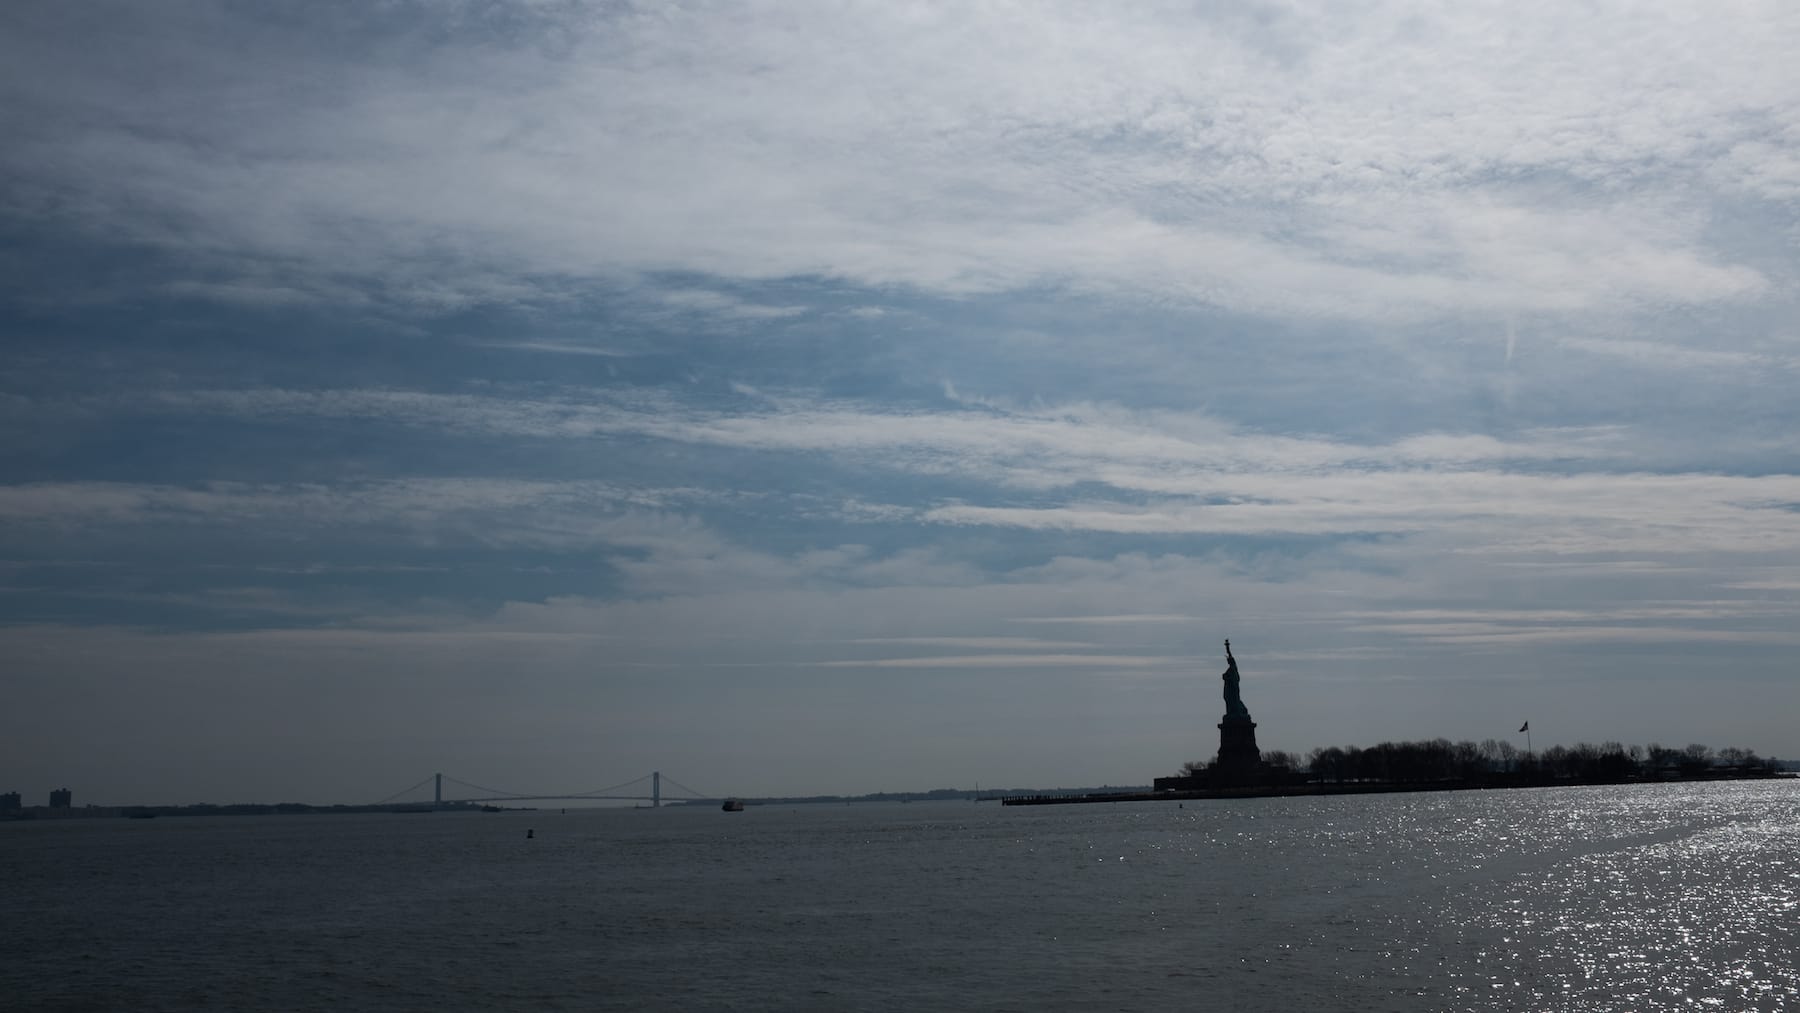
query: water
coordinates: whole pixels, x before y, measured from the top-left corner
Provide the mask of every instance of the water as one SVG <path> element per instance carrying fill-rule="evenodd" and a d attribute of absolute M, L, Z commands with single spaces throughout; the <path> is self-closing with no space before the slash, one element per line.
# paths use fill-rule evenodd
<path fill-rule="evenodd" d="M 1792 781 L 1236 801 L 1008 808 L 977 803 L 717 809 L 66 821 L 1 825 L 0 1007 L 34 1010 L 615 1009 L 1800 1010 L 1800 784 Z"/>

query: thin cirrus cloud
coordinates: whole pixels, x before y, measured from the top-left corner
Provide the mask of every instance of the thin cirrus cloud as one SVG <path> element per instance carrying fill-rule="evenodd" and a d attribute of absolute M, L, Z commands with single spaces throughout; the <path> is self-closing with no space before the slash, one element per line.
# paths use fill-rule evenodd
<path fill-rule="evenodd" d="M 1800 501 L 1800 480 L 1791 475 L 1656 474 L 1608 466 L 1617 434 L 1551 431 L 1505 441 L 1482 435 L 1428 434 L 1380 445 L 1235 432 L 1204 416 L 1130 412 L 1079 405 L 1065 410 L 900 413 L 858 405 L 790 403 L 785 410 L 763 413 L 700 411 L 666 399 L 550 402 L 386 391 L 324 392 L 246 391 L 170 394 L 154 404 L 247 417 L 349 418 L 454 431 L 563 439 L 639 436 L 759 454 L 829 453 L 845 465 L 904 474 L 979 479 L 993 498 L 1097 483 L 1118 496 L 1152 496 L 1150 503 L 1086 497 L 1043 506 L 976 502 L 897 503 L 848 510 L 845 519 L 1154 535 L 1207 533 L 1245 535 L 1459 532 L 1471 548 L 1564 551 L 1784 550 L 1800 546 L 1800 514 L 1783 506 Z M 476 538 L 605 543 L 621 537 L 616 515 L 627 511 L 695 509 L 731 493 L 702 487 L 650 488 L 617 482 L 440 478 L 386 480 L 334 486 L 260 486 L 232 482 L 185 487 L 108 482 L 35 484 L 4 489 L 0 512 L 22 522 L 124 521 L 297 518 L 319 523 L 407 524 Z M 1539 473 L 1520 466 L 1583 460 L 1589 469 L 1575 474 Z"/>
<path fill-rule="evenodd" d="M 1192 659 L 1098 654 L 1040 654 L 992 654 L 819 661 L 811 664 L 824 668 L 880 668 L 957 669 L 1012 668 L 1034 669 L 1058 667 L 1072 667 L 1090 670 L 1103 670 L 1109 668 L 1151 668 L 1192 664 Z"/>
<path fill-rule="evenodd" d="M 750 451 L 879 451 L 903 448 L 990 461 L 1042 456 L 1080 459 L 1084 469 L 1102 468 L 1109 462 L 1189 463 L 1225 467 L 1465 464 L 1484 461 L 1598 458 L 1617 452 L 1614 432 L 1601 428 L 1549 429 L 1510 440 L 1477 433 L 1412 435 L 1385 445 L 1360 445 L 1339 440 L 1238 432 L 1203 413 L 1140 411 L 1095 404 L 974 411 L 897 410 L 873 405 L 788 399 L 777 411 L 711 411 L 653 391 L 595 392 L 580 398 L 538 399 L 388 390 L 293 391 L 263 390 L 167 392 L 145 402 L 116 404 L 118 409 L 213 413 L 250 418 L 336 418 L 523 437 L 566 438 L 636 435 Z"/>
<path fill-rule="evenodd" d="M 1022 637 L 873 637 L 855 639 L 844 642 L 854 644 L 891 645 L 929 647 L 956 647 L 978 649 L 1011 650 L 1025 648 L 1094 648 L 1096 644 L 1074 641 L 1062 641 Z"/>

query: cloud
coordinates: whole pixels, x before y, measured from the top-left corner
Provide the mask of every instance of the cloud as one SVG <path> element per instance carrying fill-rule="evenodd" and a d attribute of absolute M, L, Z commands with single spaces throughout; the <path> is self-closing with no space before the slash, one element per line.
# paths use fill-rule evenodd
<path fill-rule="evenodd" d="M 647 547 L 690 540 L 684 522 L 642 509 L 660 500 L 663 494 L 594 482 L 544 482 L 479 479 L 400 479 L 330 485 L 214 482 L 191 486 L 108 482 L 33 483 L 0 487 L 0 516 L 10 523 L 54 530 L 98 530 L 162 525 L 224 530 L 236 525 L 264 535 L 272 529 L 302 529 L 316 535 L 331 532 L 354 538 L 400 538 L 426 545 L 448 537 L 474 544 L 567 546 L 613 544 Z"/>
<path fill-rule="evenodd" d="M 1061 641 L 1022 637 L 887 637 L 883 638 L 860 638 L 845 642 L 853 644 L 894 645 L 928 647 L 954 647 L 1005 650 L 1054 647 L 1075 648 L 1092 648 L 1094 644 L 1075 641 Z"/>
<path fill-rule="evenodd" d="M 1624 360 L 1639 366 L 1680 372 L 1685 375 L 1704 370 L 1723 371 L 1739 376 L 1800 370 L 1800 356 L 1759 351 L 1689 347 L 1659 342 L 1623 339 L 1587 338 L 1569 338 L 1564 342 L 1567 346 L 1581 351 Z"/>
<path fill-rule="evenodd" d="M 633 353 L 595 345 L 581 345 L 542 341 L 499 341 L 495 342 L 478 342 L 481 346 L 511 350 L 608 358 L 630 358 Z"/>
<path fill-rule="evenodd" d="M 993 654 L 987 655 L 944 656 L 826 661 L 812 663 L 817 667 L 836 668 L 907 668 L 928 669 L 937 668 L 960 669 L 1006 668 L 1036 669 L 1062 667 L 1073 667 L 1094 669 L 1159 667 L 1184 664 L 1185 660 L 1121 655 L 1073 654 Z"/>
<path fill-rule="evenodd" d="M 1049 624 L 1104 624 L 1108 625 L 1144 623 L 1192 623 L 1198 621 L 1198 617 L 1178 614 L 1139 614 L 1135 615 L 1086 615 L 1043 617 L 1019 617 L 1009 620 L 1018 623 Z"/>
<path fill-rule="evenodd" d="M 168 391 L 144 403 L 113 404 L 124 409 L 215 413 L 246 418 L 303 417 L 349 419 L 511 436 L 563 438 L 634 435 L 748 451 L 865 453 L 901 451 L 911 456 L 890 457 L 897 465 L 930 469 L 957 468 L 960 461 L 1027 487 L 1053 486 L 1141 469 L 1138 488 L 1158 488 L 1154 473 L 1176 463 L 1216 470 L 1350 466 L 1440 466 L 1493 462 L 1599 458 L 1618 453 L 1618 431 L 1601 428 L 1548 428 L 1508 440 L 1477 433 L 1426 433 L 1381 445 L 1240 431 L 1206 413 L 1133 410 L 1122 406 L 1090 403 L 1012 408 L 996 404 L 979 411 L 917 410 L 755 393 L 773 407 L 702 408 L 652 390 L 594 391 L 562 398 L 501 397 L 392 390 L 266 390 Z M 1192 491 L 1178 472 L 1165 481 L 1169 491 Z"/>
<path fill-rule="evenodd" d="M 1800 521 L 1765 505 L 1800 492 L 1800 475 L 1737 477 L 1701 474 L 1544 476 L 1490 471 L 1440 472 L 1344 473 L 1312 476 L 1263 473 L 1215 478 L 1206 485 L 1205 503 L 1173 499 L 1149 506 L 1093 501 L 1044 507 L 953 505 L 926 511 L 925 520 L 948 524 L 1005 526 L 1040 530 L 1099 531 L 1133 534 L 1319 535 L 1324 534 L 1454 534 L 1466 539 L 1462 551 L 1597 552 L 1724 552 L 1789 551 L 1800 547 Z"/>
<path fill-rule="evenodd" d="M 661 289 L 655 296 L 661 303 L 673 309 L 748 320 L 766 320 L 786 318 L 801 315 L 807 311 L 804 306 L 778 305 L 752 302 L 722 292 L 690 288 Z"/>
<path fill-rule="evenodd" d="M 831 454 L 842 467 L 979 483 L 954 501 L 871 504 L 857 495 L 798 507 L 801 512 L 857 522 L 1164 536 L 1433 536 L 1455 540 L 1461 552 L 1512 553 L 1786 552 L 1800 547 L 1800 514 L 1780 507 L 1800 500 L 1800 475 L 1638 471 L 1634 446 L 1618 432 L 1548 429 L 1505 440 L 1483 435 L 1426 433 L 1379 445 L 1236 430 L 1200 413 L 1138 412 L 1093 403 L 1015 410 L 903 411 L 863 404 L 756 396 L 770 408 L 703 409 L 649 391 L 536 401 L 398 391 L 251 391 L 182 392 L 154 398 L 150 409 L 213 412 L 239 417 L 353 418 L 434 430 L 561 440 L 646 438 L 760 455 Z M 505 544 L 633 544 L 646 522 L 620 520 L 624 512 L 696 507 L 745 495 L 727 490 L 598 482 L 418 478 L 340 486 L 213 484 L 189 487 L 111 483 L 45 483 L 0 489 L 0 516 L 46 524 L 294 518 L 297 522 L 406 527 L 451 537 Z M 929 571 L 938 583 L 968 582 L 970 570 L 926 557 L 891 556 L 861 565 L 910 579 Z M 1580 463 L 1577 473 L 1540 470 Z"/>
<path fill-rule="evenodd" d="M 1434 642 L 1446 646 L 1502 646 L 1519 647 L 1536 644 L 1602 644 L 1646 646 L 1683 643 L 1750 646 L 1755 645 L 1800 646 L 1800 633 L 1735 629 L 1668 628 L 1629 626 L 1520 627 L 1474 623 L 1412 626 L 1405 624 L 1383 624 L 1363 628 L 1362 632 L 1376 632 L 1402 636 L 1417 644 Z"/>
<path fill-rule="evenodd" d="M 1800 97 L 1792 77 L 1748 70 L 1779 65 L 1800 38 L 1800 22 L 1782 11 L 1696 19 L 1662 7 L 1396 10 L 1377 6 L 1292 12 L 1251 26 L 1206 10 L 1045 5 L 1031 10 L 861 7 L 793 12 L 708 7 L 536 10 L 499 31 L 406 31 L 407 18 L 370 30 L 365 12 L 322 12 L 316 25 L 275 32 L 226 8 L 196 8 L 172 19 L 121 6 L 110 29 L 141 41 L 116 59 L 52 13 L 26 18 L 4 51 L 14 112 L 3 167 L 15 185 L 10 213 L 151 244 L 216 270 L 283 263 L 289 282 L 279 289 L 220 282 L 190 293 L 283 302 L 360 275 L 377 280 L 384 297 L 427 311 L 546 296 L 568 281 L 678 274 L 744 281 L 809 277 L 954 295 L 1050 286 L 1280 315 L 1386 321 L 1501 311 L 1603 311 L 1760 298 L 1784 282 L 1722 248 L 1707 228 L 1710 198 L 1783 202 L 1797 183 L 1788 114 Z M 802 308 L 679 283 L 662 294 L 665 306 L 752 319 L 796 315 Z M 365 36 L 368 46 L 318 46 L 319 39 Z"/>

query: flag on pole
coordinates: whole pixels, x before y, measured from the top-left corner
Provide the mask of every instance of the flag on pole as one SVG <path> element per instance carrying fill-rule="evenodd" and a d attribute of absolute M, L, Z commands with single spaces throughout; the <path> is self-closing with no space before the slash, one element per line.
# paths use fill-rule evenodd
<path fill-rule="evenodd" d="M 1529 729 L 1529 721 L 1525 721 L 1519 729 L 1519 733 L 1526 733 Z"/>

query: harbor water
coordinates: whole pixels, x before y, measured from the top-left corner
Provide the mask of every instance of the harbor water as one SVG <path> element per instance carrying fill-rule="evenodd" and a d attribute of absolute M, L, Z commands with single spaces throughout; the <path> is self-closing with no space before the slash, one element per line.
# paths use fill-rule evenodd
<path fill-rule="evenodd" d="M 7 913 L 0 921 L 0 1007 L 23 1010 L 1094 1010 L 1800 1010 L 1800 782 L 1783 781 L 1009 808 L 990 803 L 815 805 L 515 812 L 66 820 L 0 824 Z"/>

